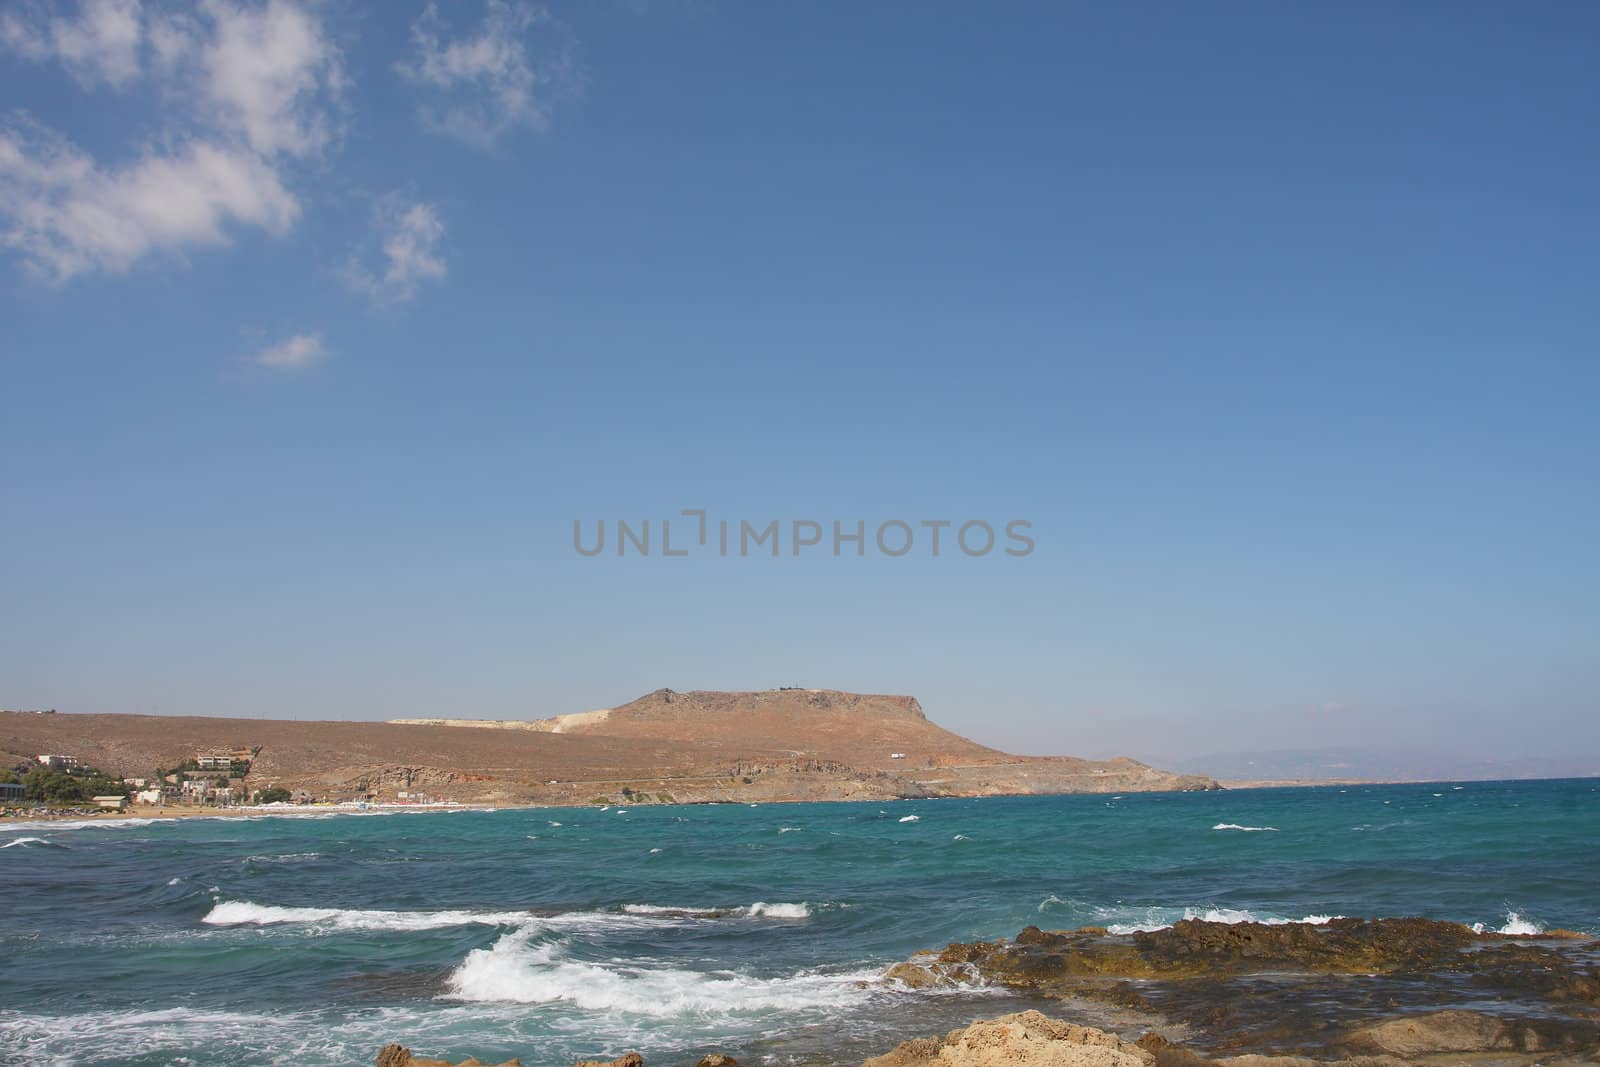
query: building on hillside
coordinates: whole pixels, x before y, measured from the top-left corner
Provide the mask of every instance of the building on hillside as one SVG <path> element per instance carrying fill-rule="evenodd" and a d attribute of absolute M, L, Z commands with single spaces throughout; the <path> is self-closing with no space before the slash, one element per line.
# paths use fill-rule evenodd
<path fill-rule="evenodd" d="M 195 756 L 195 761 L 199 770 L 219 770 L 226 771 L 230 769 L 234 758 L 230 753 L 206 753 Z"/>
<path fill-rule="evenodd" d="M 57 754 L 42 754 L 37 757 L 38 762 L 46 768 L 53 771 L 70 772 L 85 769 L 82 761 L 75 757 Z"/>
<path fill-rule="evenodd" d="M 212 780 L 205 778 L 185 780 L 181 785 L 181 797 L 187 802 L 203 802 L 213 797 L 215 793 L 215 785 Z"/>
<path fill-rule="evenodd" d="M 0 802 L 19 802 L 26 800 L 26 786 L 21 783 L 0 783 Z"/>
<path fill-rule="evenodd" d="M 123 784 L 133 789 L 144 789 L 149 785 L 149 781 L 145 778 L 139 777 L 131 778 L 125 776 L 122 780 Z"/>
<path fill-rule="evenodd" d="M 135 803 L 150 805 L 159 805 L 163 803 L 163 790 L 158 787 L 142 789 L 136 792 L 134 798 Z"/>
<path fill-rule="evenodd" d="M 128 803 L 126 796 L 120 795 L 105 795 L 93 796 L 92 801 L 96 807 L 105 810 L 112 810 L 121 811 L 127 809 Z"/>

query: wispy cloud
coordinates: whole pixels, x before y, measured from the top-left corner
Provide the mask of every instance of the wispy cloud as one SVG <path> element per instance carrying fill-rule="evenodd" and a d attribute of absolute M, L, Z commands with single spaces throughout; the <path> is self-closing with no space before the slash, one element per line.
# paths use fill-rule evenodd
<path fill-rule="evenodd" d="M 448 268 L 438 248 L 446 230 L 433 205 L 419 202 L 408 203 L 395 195 L 381 201 L 375 213 L 374 227 L 383 263 L 378 270 L 372 269 L 358 257 L 352 257 L 345 270 L 345 278 L 352 288 L 381 305 L 413 300 L 421 282 L 443 280 Z"/>
<path fill-rule="evenodd" d="M 28 122 L 15 122 L 0 131 L 0 212 L 8 217 L 4 243 L 18 250 L 37 271 L 60 280 L 95 269 L 120 273 L 151 252 L 227 243 L 229 224 L 252 225 L 277 235 L 286 231 L 299 216 L 299 206 L 271 166 L 251 152 L 221 143 L 194 141 L 170 150 L 149 152 L 126 164 L 107 169 L 50 130 Z"/>
<path fill-rule="evenodd" d="M 94 88 L 100 81 L 116 89 L 130 84 L 141 75 L 140 49 L 142 37 L 140 0 L 83 0 L 76 17 L 47 16 L 37 6 L 0 13 L 0 45 L 36 61 L 58 60 L 86 88 Z"/>
<path fill-rule="evenodd" d="M 482 147 L 491 147 L 504 135 L 517 127 L 545 128 L 555 101 L 576 91 L 577 82 L 571 42 L 544 8 L 506 0 L 487 0 L 484 18 L 473 31 L 451 37 L 436 4 L 430 2 L 412 29 L 413 55 L 395 67 L 400 74 L 434 96 L 418 108 L 424 128 Z M 541 59 L 534 60 L 529 44 L 535 27 L 543 31 Z"/>
<path fill-rule="evenodd" d="M 269 369 L 287 371 L 302 369 L 322 360 L 327 354 L 320 333 L 304 333 L 294 335 L 260 350 L 250 358 L 250 362 Z"/>
<path fill-rule="evenodd" d="M 60 281 L 91 271 L 122 272 L 152 253 L 228 243 L 231 228 L 249 225 L 277 235 L 289 230 L 301 212 L 291 188 L 291 163 L 316 154 L 338 134 L 338 104 L 345 82 L 340 56 L 311 8 L 295 0 L 270 0 L 250 7 L 222 0 L 201 0 L 190 10 L 147 11 L 137 0 L 85 0 L 76 18 L 46 17 L 34 8 L 8 13 L 0 23 L 0 45 L 33 60 L 58 61 L 85 86 L 102 82 L 119 90 L 154 78 L 170 100 L 181 100 L 159 142 L 139 147 L 132 158 L 108 163 L 95 158 L 54 131 L 17 112 L 0 129 L 0 236 L 36 273 Z"/>

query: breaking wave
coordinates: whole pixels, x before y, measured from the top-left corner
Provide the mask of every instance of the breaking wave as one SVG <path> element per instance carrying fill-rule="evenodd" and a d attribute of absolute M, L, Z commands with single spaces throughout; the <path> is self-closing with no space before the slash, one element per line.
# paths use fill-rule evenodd
<path fill-rule="evenodd" d="M 1252 826 L 1229 823 L 1220 823 L 1212 826 L 1213 831 L 1269 832 L 1278 832 L 1278 828 L 1270 826 Z"/>
<path fill-rule="evenodd" d="M 548 914 L 525 910 L 474 910 L 456 909 L 421 911 L 327 908 L 263 905 L 248 901 L 218 901 L 200 922 L 213 926 L 304 926 L 327 930 L 366 931 L 418 931 L 467 926 L 511 926 L 530 929 L 597 931 L 612 928 L 638 928 L 657 926 L 676 920 L 733 917 L 784 919 L 806 919 L 813 913 L 806 903 L 757 903 L 727 908 L 699 908 L 633 904 L 623 905 L 620 911 L 582 911 Z"/>
<path fill-rule="evenodd" d="M 200 922 L 210 925 L 223 926 L 299 924 L 349 930 L 378 930 L 415 931 L 471 925 L 514 925 L 540 921 L 540 917 L 526 911 L 481 912 L 454 910 L 409 912 L 384 910 L 270 906 L 246 901 L 221 901 Z"/>
<path fill-rule="evenodd" d="M 1257 923 L 1265 925 L 1284 925 L 1295 923 L 1322 925 L 1342 916 L 1327 914 L 1311 914 L 1296 918 L 1238 908 L 1214 907 L 1201 908 L 1189 907 L 1180 908 L 1153 906 L 1142 908 L 1135 906 L 1096 906 L 1063 899 L 1052 894 L 1040 902 L 1037 910 L 1042 913 L 1056 909 L 1075 911 L 1085 925 L 1103 926 L 1110 934 L 1127 934 L 1149 932 L 1168 928 L 1180 921 L 1195 920 L 1224 924 Z"/>
<path fill-rule="evenodd" d="M 66 846 L 58 845 L 44 838 L 26 836 L 15 838 L 0 846 L 0 849 L 15 847 L 30 847 L 36 845 L 61 848 Z"/>
<path fill-rule="evenodd" d="M 584 1010 L 616 1012 L 656 1018 L 727 1015 L 754 1012 L 836 1011 L 860 1005 L 871 996 L 875 970 L 832 974 L 804 971 L 784 977 L 760 978 L 732 971 L 705 972 L 644 966 L 605 965 L 569 959 L 560 942 L 533 943 L 534 930 L 524 929 L 504 934 L 490 948 L 473 950 L 448 978 L 449 998 L 465 1001 L 535 1004 L 564 1003 Z"/>
<path fill-rule="evenodd" d="M 646 904 L 624 904 L 622 910 L 626 914 L 667 917 L 712 918 L 739 917 L 789 919 L 808 919 L 813 912 L 807 903 L 778 903 L 757 902 L 746 906 L 716 907 L 687 907 Z"/>
<path fill-rule="evenodd" d="M 1474 923 L 1471 928 L 1477 933 L 1496 932 L 1501 934 L 1529 936 L 1542 934 L 1546 931 L 1543 925 L 1513 910 L 1507 910 L 1505 924 L 1497 928 L 1491 928 L 1482 922 Z"/>

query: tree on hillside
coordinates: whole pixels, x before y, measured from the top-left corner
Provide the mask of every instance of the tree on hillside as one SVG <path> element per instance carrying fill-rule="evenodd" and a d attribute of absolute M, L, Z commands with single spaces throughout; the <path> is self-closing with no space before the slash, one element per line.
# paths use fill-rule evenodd
<path fill-rule="evenodd" d="M 80 782 L 71 776 L 61 772 L 52 772 L 42 768 L 30 771 L 23 781 L 27 788 L 27 795 L 29 800 L 63 803 L 81 801 L 86 795 Z"/>

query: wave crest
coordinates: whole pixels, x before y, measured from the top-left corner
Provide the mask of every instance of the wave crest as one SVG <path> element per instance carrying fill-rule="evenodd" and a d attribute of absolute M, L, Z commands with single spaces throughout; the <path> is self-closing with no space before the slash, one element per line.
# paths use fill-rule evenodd
<path fill-rule="evenodd" d="M 473 950 L 448 978 L 449 998 L 471 1002 L 566 1003 L 583 1010 L 616 1012 L 658 1018 L 688 1015 L 712 1016 L 764 1011 L 842 1010 L 863 1003 L 871 994 L 872 970 L 830 975 L 804 971 L 784 977 L 760 978 L 730 971 L 702 972 L 656 967 L 605 965 L 568 959 L 560 942 L 534 943 L 534 930 L 524 929 L 502 935 L 490 948 Z"/>

